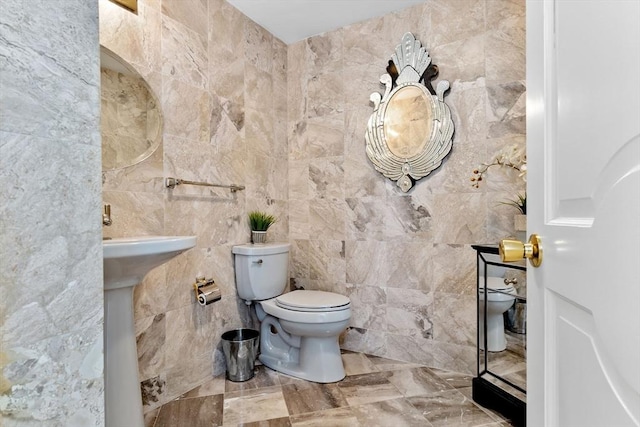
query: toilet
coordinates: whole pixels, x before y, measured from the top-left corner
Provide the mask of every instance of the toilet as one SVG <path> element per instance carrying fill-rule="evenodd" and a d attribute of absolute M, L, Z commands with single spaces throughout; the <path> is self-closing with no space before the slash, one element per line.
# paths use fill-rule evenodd
<path fill-rule="evenodd" d="M 274 370 L 298 378 L 320 383 L 329 383 L 338 381 L 346 377 L 338 341 L 339 335 L 346 330 L 351 316 L 351 304 L 348 297 L 330 292 L 306 290 L 296 290 L 283 295 L 288 279 L 288 257 L 290 247 L 289 243 L 235 245 L 232 249 L 234 256 L 237 291 L 239 296 L 249 305 L 255 303 L 256 314 L 260 323 L 260 362 Z"/>
<path fill-rule="evenodd" d="M 509 283 L 505 283 L 505 278 L 489 276 L 487 278 L 487 333 L 487 350 L 491 352 L 499 352 L 506 349 L 506 340 L 505 336 L 503 315 L 514 303 L 517 292 L 513 285 Z M 484 281 L 481 277 L 478 290 L 479 306 L 479 348 L 484 350 L 484 302 L 485 298 L 484 285 Z"/>

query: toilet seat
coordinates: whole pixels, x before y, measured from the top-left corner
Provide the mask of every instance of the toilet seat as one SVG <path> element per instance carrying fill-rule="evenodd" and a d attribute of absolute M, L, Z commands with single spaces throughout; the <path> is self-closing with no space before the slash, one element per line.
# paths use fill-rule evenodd
<path fill-rule="evenodd" d="M 323 323 L 340 322 L 351 318 L 351 302 L 337 307 L 330 307 L 327 309 L 303 310 L 299 307 L 295 309 L 284 307 L 277 301 L 280 296 L 262 301 L 256 301 L 266 313 L 281 320 L 286 320 L 291 322 L 308 323 Z M 316 291 L 293 291 L 296 292 L 318 292 Z M 288 300 L 285 297 L 285 302 Z M 350 298 L 344 297 L 348 300 Z"/>
<path fill-rule="evenodd" d="M 499 277 L 487 276 L 487 282 L 488 284 L 487 293 L 495 293 L 496 291 L 502 293 L 515 293 L 516 291 L 514 286 L 510 282 L 509 284 L 505 283 L 504 278 Z M 484 282 L 482 279 L 479 283 L 478 291 L 484 293 Z"/>
<path fill-rule="evenodd" d="M 489 301 L 507 301 L 514 300 L 517 295 L 517 291 L 511 283 L 505 285 L 504 278 L 498 277 L 488 276 L 487 279 L 488 286 L 487 291 L 487 297 Z M 484 300 L 484 285 L 483 281 L 480 281 L 478 290 L 479 299 Z"/>
<path fill-rule="evenodd" d="M 275 298 L 276 304 L 280 307 L 289 310 L 304 312 L 327 312 L 343 310 L 350 306 L 350 301 L 348 297 L 334 293 L 321 291 L 303 290 L 297 290 L 279 296 Z"/>

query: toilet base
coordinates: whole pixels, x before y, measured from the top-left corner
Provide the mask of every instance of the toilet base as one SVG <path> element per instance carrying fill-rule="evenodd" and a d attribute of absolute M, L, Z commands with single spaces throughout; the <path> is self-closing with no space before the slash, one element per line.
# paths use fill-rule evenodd
<path fill-rule="evenodd" d="M 342 380 L 346 375 L 340 352 L 337 337 L 317 338 L 319 337 L 301 337 L 298 360 L 283 360 L 266 353 L 260 354 L 259 359 L 264 365 L 276 371 L 298 378 L 319 383 L 332 383 Z M 318 357 L 321 353 L 323 357 Z"/>
<path fill-rule="evenodd" d="M 505 350 L 507 345 L 506 336 L 505 338 L 504 322 L 502 314 L 495 314 L 487 316 L 487 346 L 489 352 L 500 352 Z M 480 333 L 479 349 L 484 351 L 484 330 L 481 316 L 480 318 L 481 322 L 479 323 Z"/>

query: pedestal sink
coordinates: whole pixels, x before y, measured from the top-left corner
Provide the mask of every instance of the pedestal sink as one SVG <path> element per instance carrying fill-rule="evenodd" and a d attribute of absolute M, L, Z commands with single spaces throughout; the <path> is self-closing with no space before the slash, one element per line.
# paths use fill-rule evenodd
<path fill-rule="evenodd" d="M 196 236 L 151 236 L 135 238 L 120 238 L 103 241 L 104 277 L 104 297 L 105 317 L 104 321 L 105 371 L 105 419 L 107 427 L 144 427 L 141 395 L 138 374 L 137 354 L 133 312 L 133 290 L 135 285 L 139 284 L 149 271 L 196 245 Z"/>

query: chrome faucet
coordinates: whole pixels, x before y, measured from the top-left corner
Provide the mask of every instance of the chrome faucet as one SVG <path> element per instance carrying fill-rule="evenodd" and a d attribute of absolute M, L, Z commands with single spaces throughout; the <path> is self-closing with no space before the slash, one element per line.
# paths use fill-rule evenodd
<path fill-rule="evenodd" d="M 103 216 L 102 214 L 103 220 L 103 224 L 104 226 L 108 226 L 112 225 L 111 212 L 111 208 L 110 204 L 105 204 L 104 207 Z"/>

